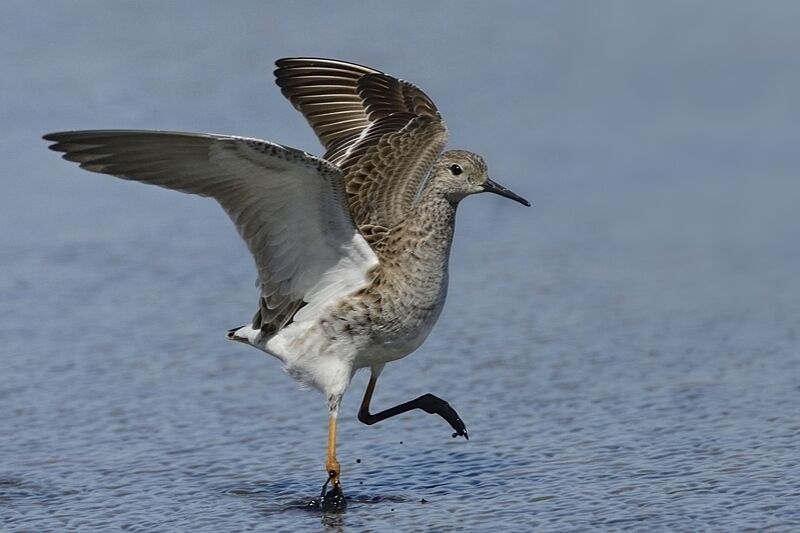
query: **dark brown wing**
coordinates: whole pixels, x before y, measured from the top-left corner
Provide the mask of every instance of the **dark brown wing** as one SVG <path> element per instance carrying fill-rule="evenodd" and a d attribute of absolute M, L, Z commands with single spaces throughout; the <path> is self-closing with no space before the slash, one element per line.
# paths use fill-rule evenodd
<path fill-rule="evenodd" d="M 275 70 L 276 82 L 283 94 L 304 116 L 327 151 L 324 158 L 335 163 L 332 153 L 338 149 L 350 145 L 370 123 L 362 98 L 358 93 L 358 80 L 365 75 L 379 73 L 376 70 L 359 65 L 329 59 L 307 58 L 285 58 L 277 61 Z"/>
<path fill-rule="evenodd" d="M 436 106 L 421 90 L 411 84 L 363 66 L 326 59 L 293 58 L 278 60 L 275 75 L 283 93 L 304 115 L 327 150 L 324 158 L 342 169 L 352 218 L 365 235 L 374 227 L 391 228 L 403 220 L 411 210 L 417 192 L 446 143 L 447 132 Z"/>

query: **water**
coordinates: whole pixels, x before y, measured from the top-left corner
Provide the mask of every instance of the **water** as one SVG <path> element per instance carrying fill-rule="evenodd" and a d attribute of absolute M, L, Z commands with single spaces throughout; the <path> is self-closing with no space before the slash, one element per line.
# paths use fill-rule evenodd
<path fill-rule="evenodd" d="M 139 4 L 5 2 L 0 10 L 0 124 L 3 193 L 0 200 L 0 515 L 3 530 L 265 531 L 462 530 L 797 530 L 800 526 L 800 352 L 800 210 L 799 65 L 796 3 L 547 3 L 489 4 L 411 3 L 371 7 L 359 18 L 348 4 Z M 180 129 L 256 135 L 318 152 L 312 133 L 271 84 L 271 60 L 298 54 L 329 55 L 371 64 L 419 83 L 435 99 L 451 127 L 451 145 L 484 153 L 494 178 L 534 202 L 531 210 L 497 197 L 469 198 L 459 213 L 448 306 L 429 340 L 415 355 L 387 367 L 375 393 L 378 410 L 431 391 L 451 402 L 466 422 L 471 440 L 452 439 L 446 423 L 418 411 L 367 428 L 354 418 L 367 375 L 358 375 L 344 401 L 339 450 L 349 508 L 339 516 L 303 510 L 323 482 L 327 411 L 317 393 L 299 390 L 272 359 L 223 338 L 226 330 L 247 320 L 255 309 L 254 269 L 233 228 L 213 202 L 82 172 L 48 152 L 38 136 L 51 130 L 103 127 Z M 432 16 L 406 25 L 396 17 L 414 12 Z"/>

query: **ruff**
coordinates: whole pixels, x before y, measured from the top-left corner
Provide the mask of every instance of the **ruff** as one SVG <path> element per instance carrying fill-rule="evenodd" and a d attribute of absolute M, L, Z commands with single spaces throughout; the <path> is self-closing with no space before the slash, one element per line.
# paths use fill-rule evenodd
<path fill-rule="evenodd" d="M 44 135 L 54 149 L 85 169 L 215 199 L 229 215 L 256 261 L 260 294 L 257 312 L 249 324 L 229 331 L 228 338 L 246 343 L 277 357 L 294 378 L 323 392 L 328 405 L 330 426 L 326 467 L 334 487 L 325 501 L 343 505 L 335 448 L 338 407 L 356 369 L 370 367 L 371 376 L 358 417 L 369 425 L 415 408 L 441 415 L 460 436 L 468 437 L 463 422 L 447 402 L 429 394 L 373 415 L 368 410 L 377 379 L 386 363 L 408 355 L 424 342 L 442 311 L 447 291 L 449 257 L 457 205 L 464 197 L 481 192 L 495 192 L 529 206 L 527 201 L 489 179 L 483 158 L 465 151 L 444 151 L 448 132 L 434 103 L 416 86 L 367 67 L 328 59 L 292 58 L 277 61 L 276 81 L 283 93 L 305 117 L 326 149 L 322 158 L 268 141 L 226 135 L 124 130 L 71 131 Z"/>

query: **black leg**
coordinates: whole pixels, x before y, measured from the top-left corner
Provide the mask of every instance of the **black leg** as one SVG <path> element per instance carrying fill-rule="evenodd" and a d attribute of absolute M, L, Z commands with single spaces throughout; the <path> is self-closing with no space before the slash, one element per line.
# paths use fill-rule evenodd
<path fill-rule="evenodd" d="M 363 424 L 371 425 L 386 419 L 414 409 L 420 409 L 431 414 L 437 414 L 450 424 L 455 431 L 453 437 L 462 436 L 469 440 L 465 425 L 455 410 L 445 401 L 429 393 L 415 399 L 374 414 L 369 413 L 369 405 L 377 378 L 374 372 L 370 379 L 365 395 L 358 413 L 358 418 Z"/>

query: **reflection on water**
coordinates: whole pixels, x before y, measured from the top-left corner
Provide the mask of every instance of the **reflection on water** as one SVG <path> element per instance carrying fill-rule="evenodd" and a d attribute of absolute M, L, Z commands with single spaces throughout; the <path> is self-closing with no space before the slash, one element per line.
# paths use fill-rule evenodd
<path fill-rule="evenodd" d="M 333 15 L 296 12 L 295 5 L 195 9 L 174 4 L 137 9 L 84 4 L 27 13 L 25 4 L 4 4 L 0 19 L 13 22 L 0 33 L 2 67 L 9 77 L 1 112 L 7 135 L 0 147 L 5 168 L 0 206 L 0 517 L 3 530 L 261 531 L 468 530 L 797 530 L 800 526 L 798 498 L 800 260 L 796 147 L 800 69 L 787 66 L 799 43 L 790 12 L 730 1 L 722 11 L 705 5 L 649 7 L 636 3 L 590 14 L 578 6 L 521 4 L 516 12 L 500 12 L 487 3 L 461 12 L 451 4 L 417 5 L 434 16 L 419 20 L 419 40 L 404 43 L 391 4 L 368 8 L 376 24 L 366 26 L 344 8 Z M 416 411 L 367 428 L 354 419 L 367 376 L 357 375 L 340 417 L 340 457 L 348 509 L 343 514 L 319 514 L 305 508 L 323 483 L 327 412 L 316 392 L 300 391 L 271 358 L 225 340 L 225 332 L 251 316 L 255 299 L 251 261 L 222 212 L 208 201 L 83 173 L 50 154 L 37 136 L 51 130 L 91 127 L 146 127 L 260 134 L 304 149 L 310 133 L 267 79 L 272 58 L 314 51 L 403 70 L 432 93 L 452 128 L 454 145 L 484 153 L 497 180 L 534 201 L 529 211 L 485 195 L 464 201 L 454 247 L 449 302 L 430 340 L 412 357 L 386 367 L 373 400 L 377 410 L 430 392 L 449 400 L 467 422 L 471 440 L 452 439 L 443 420 Z M 308 32 L 284 22 L 307 16 Z"/>

